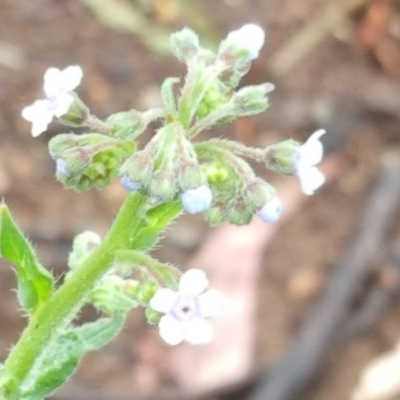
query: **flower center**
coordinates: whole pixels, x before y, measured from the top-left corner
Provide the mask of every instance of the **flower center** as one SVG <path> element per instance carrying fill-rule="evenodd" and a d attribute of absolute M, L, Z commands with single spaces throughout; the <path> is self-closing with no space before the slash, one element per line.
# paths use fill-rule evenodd
<path fill-rule="evenodd" d="M 186 321 L 190 319 L 197 317 L 199 315 L 198 298 L 190 295 L 182 294 L 178 298 L 171 311 L 172 315 L 177 319 L 181 321 Z"/>

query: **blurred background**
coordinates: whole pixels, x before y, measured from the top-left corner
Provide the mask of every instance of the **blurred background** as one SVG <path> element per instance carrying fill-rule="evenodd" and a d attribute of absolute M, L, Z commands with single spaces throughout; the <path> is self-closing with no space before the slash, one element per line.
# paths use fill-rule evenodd
<path fill-rule="evenodd" d="M 86 228 L 104 234 L 127 194 L 117 181 L 102 192 L 92 191 L 81 194 L 65 190 L 54 178 L 54 164 L 47 152 L 47 139 L 66 130 L 55 124 L 39 139 L 31 139 L 29 124 L 20 117 L 21 109 L 41 96 L 43 72 L 51 66 L 81 65 L 85 77 L 77 92 L 100 119 L 114 112 L 135 108 L 141 110 L 160 104 L 158 88 L 165 77 L 184 75 L 184 66 L 168 54 L 168 34 L 187 25 L 197 31 L 205 44 L 213 48 L 230 31 L 252 21 L 267 29 L 267 43 L 244 82 L 250 85 L 270 81 L 276 85 L 267 113 L 204 133 L 203 137 L 222 136 L 256 147 L 291 138 L 304 141 L 315 129 L 324 128 L 329 132 L 324 139 L 327 154 L 322 166 L 328 183 L 312 197 L 302 196 L 296 179 L 270 175 L 262 166 L 254 166 L 259 174 L 276 185 L 286 208 L 281 222 L 270 227 L 255 219 L 250 226 L 209 228 L 201 216 L 183 216 L 170 229 L 154 254 L 162 261 L 203 268 L 210 274 L 212 285 L 224 291 L 231 300 L 227 314 L 215 322 L 216 338 L 211 345 L 198 348 L 164 346 L 156 329 L 147 326 L 141 310 L 133 311 L 122 334 L 103 350 L 87 355 L 73 379 L 51 399 L 63 400 L 194 399 L 282 400 L 303 399 L 330 400 L 380 400 L 400 398 L 400 357 L 395 353 L 380 359 L 383 366 L 374 376 L 359 380 L 370 363 L 396 347 L 400 334 L 400 238 L 399 233 L 400 167 L 400 2 L 388 0 L 39 0 L 0 0 L 0 194 L 36 247 L 44 264 L 62 277 L 72 238 Z M 3 262 L 0 269 L 0 360 L 4 359 L 25 323 L 14 294 L 15 280 L 12 270 Z M 81 314 L 82 320 L 96 318 L 95 311 L 88 309 Z"/>

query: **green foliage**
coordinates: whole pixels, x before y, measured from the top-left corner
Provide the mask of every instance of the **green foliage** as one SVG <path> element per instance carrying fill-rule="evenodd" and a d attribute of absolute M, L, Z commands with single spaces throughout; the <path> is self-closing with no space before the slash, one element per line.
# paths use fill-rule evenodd
<path fill-rule="evenodd" d="M 153 247 L 157 243 L 160 233 L 165 230 L 166 226 L 182 212 L 182 204 L 178 201 L 172 201 L 170 202 L 162 203 L 152 208 L 148 211 L 138 227 L 134 235 L 134 240 L 132 244 L 132 249 L 137 250 L 147 250 Z"/>
<path fill-rule="evenodd" d="M 18 284 L 18 297 L 22 307 L 30 313 L 34 312 L 47 301 L 52 294 L 54 284 L 52 274 L 40 264 L 31 245 L 17 226 L 5 204 L 1 204 L 0 209 L 0 252 L 1 256 L 14 264 L 16 272 Z"/>
<path fill-rule="evenodd" d="M 88 323 L 80 327 L 72 328 L 60 333 L 47 347 L 35 364 L 26 382 L 21 389 L 21 400 L 41 400 L 52 393 L 56 389 L 68 380 L 77 367 L 81 358 L 86 352 L 98 349 L 106 344 L 122 329 L 125 319 L 125 314 L 114 315 L 113 319 L 103 318 L 91 323 Z"/>

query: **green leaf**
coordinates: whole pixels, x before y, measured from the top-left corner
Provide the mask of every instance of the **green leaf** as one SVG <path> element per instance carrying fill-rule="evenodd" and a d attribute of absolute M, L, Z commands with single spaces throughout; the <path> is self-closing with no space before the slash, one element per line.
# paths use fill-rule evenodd
<path fill-rule="evenodd" d="M 36 363 L 26 382 L 21 389 L 21 398 L 25 400 L 31 400 L 42 399 L 49 395 L 56 389 L 66 382 L 76 369 L 82 356 L 87 352 L 98 349 L 106 344 L 119 333 L 123 326 L 125 319 L 125 315 L 120 314 L 115 316 L 111 319 L 107 318 L 102 318 L 94 322 L 62 332 L 59 336 L 46 350 L 41 357 Z"/>
<path fill-rule="evenodd" d="M 40 264 L 31 245 L 17 226 L 5 204 L 0 204 L 0 255 L 14 264 L 16 271 L 18 283 L 18 294 L 19 300 L 24 309 L 31 313 L 35 312 L 42 304 L 44 304 L 53 293 L 54 281 L 51 273 Z"/>
<path fill-rule="evenodd" d="M 176 218 L 182 211 L 182 206 L 180 201 L 173 201 L 171 202 L 163 203 L 149 210 L 146 214 L 135 233 L 135 238 L 133 242 L 132 249 L 139 250 L 147 250 L 156 244 L 160 234 L 172 220 Z"/>

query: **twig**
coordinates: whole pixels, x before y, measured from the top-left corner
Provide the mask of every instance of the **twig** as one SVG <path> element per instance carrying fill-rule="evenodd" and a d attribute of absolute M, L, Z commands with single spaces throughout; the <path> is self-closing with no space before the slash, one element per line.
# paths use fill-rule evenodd
<path fill-rule="evenodd" d="M 400 155 L 391 153 L 384 156 L 382 170 L 363 212 L 360 223 L 353 240 L 343 258 L 339 263 L 335 273 L 320 302 L 301 331 L 297 341 L 284 359 L 268 375 L 263 376 L 249 400 L 280 400 L 293 399 L 294 394 L 305 387 L 316 374 L 331 347 L 337 341 L 339 328 L 345 319 L 355 292 L 370 262 L 380 247 L 400 201 Z"/>

